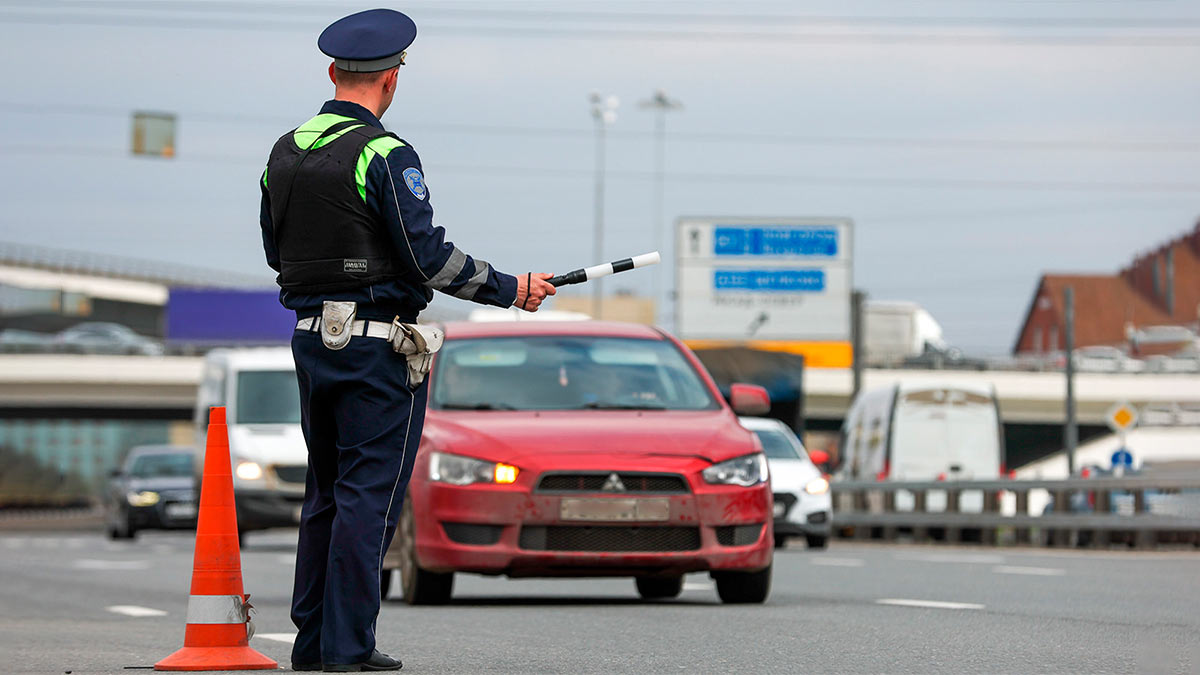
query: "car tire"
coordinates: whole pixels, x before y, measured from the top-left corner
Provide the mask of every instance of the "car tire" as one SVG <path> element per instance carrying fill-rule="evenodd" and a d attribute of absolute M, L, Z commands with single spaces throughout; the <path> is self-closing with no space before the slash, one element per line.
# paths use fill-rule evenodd
<path fill-rule="evenodd" d="M 410 499 L 406 497 L 402 511 L 397 535 L 400 539 L 401 552 L 400 565 L 401 587 L 404 601 L 410 605 L 442 605 L 448 603 L 452 594 L 454 573 L 436 573 L 421 568 L 416 554 L 415 539 L 415 519 Z"/>
<path fill-rule="evenodd" d="M 776 534 L 774 537 L 774 549 L 782 549 L 786 548 L 788 538 L 786 535 L 782 535 Z"/>
<path fill-rule="evenodd" d="M 380 586 L 380 597 L 381 601 L 386 600 L 390 592 L 392 580 L 394 574 L 394 570 L 385 568 L 381 571 Z"/>
<path fill-rule="evenodd" d="M 635 585 L 640 597 L 646 600 L 668 599 L 677 597 L 682 593 L 684 579 L 682 575 L 668 577 L 635 577 Z"/>
<path fill-rule="evenodd" d="M 766 601 L 770 590 L 772 571 L 772 566 L 768 565 L 765 569 L 754 572 L 715 572 L 711 574 L 716 586 L 718 596 L 725 604 L 760 604 Z"/>
<path fill-rule="evenodd" d="M 819 549 L 826 548 L 828 541 L 828 535 L 806 535 L 806 539 L 807 547 L 811 549 Z"/>

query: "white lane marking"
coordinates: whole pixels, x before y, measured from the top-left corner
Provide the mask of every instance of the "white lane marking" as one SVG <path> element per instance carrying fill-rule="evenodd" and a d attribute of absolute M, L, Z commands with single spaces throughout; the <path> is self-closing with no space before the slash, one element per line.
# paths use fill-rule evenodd
<path fill-rule="evenodd" d="M 993 568 L 993 572 L 999 574 L 1027 575 L 1038 576 L 1061 576 L 1065 574 L 1065 569 L 1059 568 L 1050 568 L 1026 566 L 998 566 Z"/>
<path fill-rule="evenodd" d="M 14 549 L 19 548 L 25 546 L 26 540 L 22 538 L 9 538 L 4 541 L 6 547 Z"/>
<path fill-rule="evenodd" d="M 683 591 L 711 591 L 714 587 L 712 583 L 704 582 L 685 582 L 683 586 Z"/>
<path fill-rule="evenodd" d="M 926 608 L 948 609 L 981 610 L 986 607 L 981 604 L 954 602 L 936 601 L 909 599 L 881 599 L 876 601 L 876 604 L 898 606 Z"/>
<path fill-rule="evenodd" d="M 86 540 L 78 538 L 67 539 L 65 543 L 66 548 L 73 549 L 80 549 L 84 547 L 86 543 Z"/>
<path fill-rule="evenodd" d="M 79 559 L 74 561 L 72 566 L 77 569 L 96 570 L 142 570 L 149 569 L 150 565 L 149 561 L 141 560 L 129 560 L 125 561 L 117 560 L 83 559 Z"/>
<path fill-rule="evenodd" d="M 296 555 L 281 555 L 277 557 L 277 562 L 281 564 L 290 565 L 294 565 L 296 562 Z"/>
<path fill-rule="evenodd" d="M 988 554 L 967 554 L 945 553 L 921 554 L 902 554 L 895 555 L 896 559 L 910 561 L 938 563 L 971 564 L 1001 564 L 1006 561 L 1004 556 Z"/>
<path fill-rule="evenodd" d="M 817 558 L 812 558 L 808 561 L 813 565 L 843 567 L 864 567 L 865 561 L 861 559 L 829 557 L 819 557 Z"/>
<path fill-rule="evenodd" d="M 133 617 L 152 617 L 165 616 L 169 613 L 165 611 L 146 607 L 127 605 L 116 605 L 105 608 L 110 612 Z"/>
<path fill-rule="evenodd" d="M 255 633 L 253 637 L 269 640 L 293 644 L 296 637 L 296 633 Z"/>

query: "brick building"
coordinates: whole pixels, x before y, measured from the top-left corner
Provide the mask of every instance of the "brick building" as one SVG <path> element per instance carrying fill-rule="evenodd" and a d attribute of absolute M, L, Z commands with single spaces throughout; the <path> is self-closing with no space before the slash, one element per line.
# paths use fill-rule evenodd
<path fill-rule="evenodd" d="M 1167 326 L 1185 327 L 1194 332 L 1200 327 L 1200 222 L 1190 232 L 1148 253 L 1135 258 L 1131 264 L 1114 275 L 1050 274 L 1042 275 L 1014 347 L 1014 354 L 1042 354 L 1065 349 L 1063 291 L 1068 286 L 1074 289 L 1075 317 L 1075 347 L 1109 345 L 1127 349 L 1135 354 L 1168 353 L 1188 346 L 1189 340 L 1179 340 L 1180 330 L 1167 340 L 1147 338 L 1156 331 L 1146 329 Z"/>

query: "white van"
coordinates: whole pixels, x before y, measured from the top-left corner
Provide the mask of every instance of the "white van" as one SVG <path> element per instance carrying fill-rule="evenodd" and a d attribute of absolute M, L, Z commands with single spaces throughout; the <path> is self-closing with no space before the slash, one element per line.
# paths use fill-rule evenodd
<path fill-rule="evenodd" d="M 304 494 L 307 466 L 307 450 L 300 426 L 300 408 L 296 370 L 290 347 L 271 348 L 219 349 L 207 353 L 195 413 L 198 447 L 204 449 L 210 406 L 226 406 L 226 412 L 239 532 L 297 525 Z"/>
<path fill-rule="evenodd" d="M 978 386 L 940 383 L 903 383 L 859 394 L 844 421 L 836 478 L 842 480 L 883 480 L 910 481 L 998 479 L 1001 475 L 1004 449 L 1003 430 L 994 389 L 991 385 Z M 964 511 L 980 510 L 982 495 L 965 493 L 960 505 Z M 897 495 L 897 510 L 911 509 L 911 494 Z M 946 503 L 931 496 L 926 505 L 929 510 L 943 510 Z"/>

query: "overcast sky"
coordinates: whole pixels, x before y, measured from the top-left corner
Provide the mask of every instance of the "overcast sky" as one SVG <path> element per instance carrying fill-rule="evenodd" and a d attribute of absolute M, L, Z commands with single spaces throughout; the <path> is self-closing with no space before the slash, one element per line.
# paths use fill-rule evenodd
<path fill-rule="evenodd" d="M 593 89 L 622 99 L 608 142 L 605 260 L 654 248 L 653 116 L 636 105 L 660 87 L 685 104 L 667 120 L 665 216 L 847 216 L 856 222 L 854 282 L 873 298 L 917 301 L 942 322 L 951 343 L 996 354 L 1010 349 L 1039 275 L 1043 271 L 1115 272 L 1135 255 L 1191 228 L 1200 211 L 1200 2 L 1096 2 L 859 0 L 832 2 L 412 2 L 393 6 L 412 15 L 420 31 L 385 123 L 420 152 L 437 218 L 461 247 L 507 272 L 562 271 L 592 262 L 594 140 L 587 96 Z M 267 276 L 258 226 L 258 179 L 274 139 L 314 114 L 333 93 L 315 37 L 335 18 L 376 4 L 197 0 L 50 2 L 0 0 L 0 55 L 7 66 L 0 101 L 0 241 L 101 252 Z M 130 112 L 136 109 L 169 111 L 179 115 L 178 157 L 171 160 L 130 158 Z M 650 286 L 651 275 L 637 272 L 608 287 Z"/>

